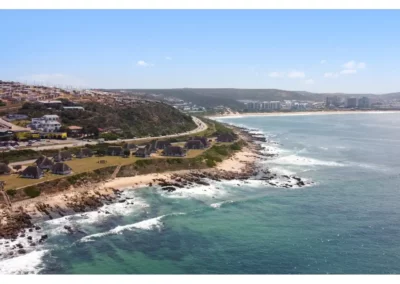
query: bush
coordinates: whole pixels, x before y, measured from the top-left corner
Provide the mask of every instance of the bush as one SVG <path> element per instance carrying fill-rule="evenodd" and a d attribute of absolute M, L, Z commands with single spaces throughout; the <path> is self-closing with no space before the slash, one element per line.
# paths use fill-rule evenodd
<path fill-rule="evenodd" d="M 209 167 L 213 167 L 217 164 L 212 160 L 208 159 L 206 161 L 206 165 Z"/>
<path fill-rule="evenodd" d="M 34 186 L 25 188 L 24 189 L 25 194 L 31 198 L 34 198 L 40 195 L 41 193 L 39 189 L 37 187 Z"/>
<path fill-rule="evenodd" d="M 17 190 L 15 189 L 10 189 L 6 191 L 7 195 L 11 196 L 9 197 L 14 197 L 17 192 Z"/>
<path fill-rule="evenodd" d="M 230 146 L 231 149 L 235 151 L 241 150 L 242 147 L 236 142 Z"/>
<path fill-rule="evenodd" d="M 123 156 L 129 157 L 130 155 L 131 154 L 129 149 L 125 149 L 123 153 L 125 155 Z"/>

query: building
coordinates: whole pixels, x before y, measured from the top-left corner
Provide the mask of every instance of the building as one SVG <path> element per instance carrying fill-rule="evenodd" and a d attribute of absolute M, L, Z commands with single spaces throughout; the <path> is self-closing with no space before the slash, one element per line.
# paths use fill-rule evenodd
<path fill-rule="evenodd" d="M 167 146 L 163 151 L 163 155 L 168 156 L 173 156 L 182 157 L 186 155 L 185 151 L 182 147 L 178 146 Z"/>
<path fill-rule="evenodd" d="M 197 140 L 201 141 L 202 145 L 203 143 L 204 148 L 207 148 L 209 146 L 209 142 L 207 138 L 208 137 L 204 137 L 197 136 L 189 138 L 189 140 Z"/>
<path fill-rule="evenodd" d="M 68 151 L 60 151 L 55 155 L 53 157 L 54 162 L 60 162 L 65 161 L 72 160 L 72 154 Z"/>
<path fill-rule="evenodd" d="M 56 162 L 58 163 L 54 164 L 51 170 L 53 174 L 63 175 L 67 175 L 72 173 L 72 169 L 66 164 L 61 162 Z"/>
<path fill-rule="evenodd" d="M 56 132 L 60 129 L 61 125 L 59 121 L 59 117 L 56 115 L 44 115 L 43 117 L 39 118 L 32 118 L 31 123 L 31 128 L 33 129 L 42 131 L 47 132 Z"/>
<path fill-rule="evenodd" d="M 148 148 L 147 145 L 141 147 L 136 150 L 135 155 L 136 157 L 145 158 L 150 156 L 149 146 Z"/>
<path fill-rule="evenodd" d="M 167 147 L 171 145 L 172 144 L 168 141 L 162 140 L 156 140 L 158 141 L 153 141 L 153 149 L 152 149 L 153 151 L 158 150 L 163 150 L 167 148 Z"/>
<path fill-rule="evenodd" d="M 74 137 L 81 137 L 83 133 L 82 133 L 83 128 L 79 126 L 68 126 L 68 130 L 69 136 Z"/>
<path fill-rule="evenodd" d="M 45 169 L 50 170 L 52 167 L 53 166 L 53 162 L 48 158 L 46 156 L 42 155 L 42 156 L 38 158 L 35 162 L 35 163 L 39 168 L 43 170 Z"/>
<path fill-rule="evenodd" d="M 7 175 L 11 173 L 11 169 L 10 168 L 7 164 L 3 163 L 0 163 L 0 175 Z"/>
<path fill-rule="evenodd" d="M 369 108 L 370 106 L 370 101 L 368 97 L 363 97 L 359 99 L 358 102 L 358 107 L 361 108 Z"/>
<path fill-rule="evenodd" d="M 92 157 L 93 155 L 92 150 L 88 148 L 81 148 L 78 152 L 76 156 L 78 158 L 83 158 Z"/>
<path fill-rule="evenodd" d="M 64 105 L 63 110 L 80 110 L 84 111 L 85 109 L 81 106 L 65 106 Z"/>
<path fill-rule="evenodd" d="M 349 108 L 356 108 L 357 106 L 357 98 L 347 98 L 346 103 L 346 107 Z"/>
<path fill-rule="evenodd" d="M 112 156 L 122 156 L 124 155 L 124 151 L 122 147 L 116 146 L 112 146 L 108 147 L 107 151 L 107 155 Z"/>
<path fill-rule="evenodd" d="M 217 141 L 218 142 L 233 142 L 235 139 L 234 135 L 233 135 L 229 133 L 224 133 L 219 135 L 218 134 Z"/>
<path fill-rule="evenodd" d="M 340 100 L 338 96 L 330 96 L 326 98 L 326 106 L 327 108 L 332 107 L 339 107 L 340 105 Z"/>
<path fill-rule="evenodd" d="M 126 150 L 128 150 L 132 151 L 137 149 L 138 147 L 133 143 L 126 143 L 123 148 Z"/>
<path fill-rule="evenodd" d="M 43 171 L 37 166 L 28 166 L 21 174 L 22 177 L 26 178 L 39 179 L 43 177 Z"/>
<path fill-rule="evenodd" d="M 187 149 L 204 149 L 204 144 L 199 140 L 190 140 L 186 142 L 185 147 Z"/>

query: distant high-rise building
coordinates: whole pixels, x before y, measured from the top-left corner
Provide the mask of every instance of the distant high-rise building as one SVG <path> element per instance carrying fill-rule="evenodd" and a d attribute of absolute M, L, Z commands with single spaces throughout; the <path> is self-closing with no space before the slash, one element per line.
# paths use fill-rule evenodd
<path fill-rule="evenodd" d="M 358 102 L 358 107 L 361 108 L 369 108 L 370 106 L 370 101 L 368 97 L 363 97 L 359 99 Z"/>
<path fill-rule="evenodd" d="M 340 100 L 338 96 L 331 96 L 326 98 L 326 107 L 338 107 L 340 104 Z"/>
<path fill-rule="evenodd" d="M 347 108 L 353 108 L 357 107 L 357 98 L 347 98 L 346 105 Z"/>

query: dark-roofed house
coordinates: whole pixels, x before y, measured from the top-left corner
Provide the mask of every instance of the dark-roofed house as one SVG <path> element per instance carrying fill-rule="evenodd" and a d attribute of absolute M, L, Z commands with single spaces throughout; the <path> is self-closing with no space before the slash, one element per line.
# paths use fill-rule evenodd
<path fill-rule="evenodd" d="M 155 140 L 157 141 L 153 141 L 152 144 L 153 146 L 152 151 L 160 150 L 164 150 L 165 149 L 172 144 L 168 141 L 164 140 Z"/>
<path fill-rule="evenodd" d="M 123 148 L 119 146 L 111 146 L 109 147 L 108 147 L 107 151 L 107 155 L 112 156 L 123 156 L 124 154 Z"/>
<path fill-rule="evenodd" d="M 223 133 L 223 134 L 218 135 L 217 140 L 217 142 L 233 142 L 235 140 L 235 136 L 231 134 L 227 133 Z"/>
<path fill-rule="evenodd" d="M 150 147 L 151 147 L 149 143 L 148 145 L 140 147 L 136 150 L 135 155 L 137 157 L 145 158 L 150 156 Z"/>
<path fill-rule="evenodd" d="M 185 151 L 182 147 L 178 146 L 168 146 L 163 152 L 164 155 L 167 156 L 177 156 L 181 157 L 185 156 Z"/>
<path fill-rule="evenodd" d="M 37 159 L 36 162 L 35 162 L 38 167 L 43 170 L 44 169 L 51 169 L 52 165 L 53 167 L 53 162 L 48 158 L 45 156 L 43 155 Z"/>
<path fill-rule="evenodd" d="M 202 149 L 204 148 L 204 144 L 199 140 L 190 140 L 186 142 L 185 147 L 185 148 L 190 149 Z"/>
<path fill-rule="evenodd" d="M 43 177 L 43 173 L 41 169 L 37 166 L 28 166 L 21 174 L 22 177 L 26 178 L 39 179 L 42 177 Z"/>
<path fill-rule="evenodd" d="M 209 144 L 207 137 L 201 136 L 194 136 L 196 137 L 192 137 L 188 140 L 190 141 L 191 140 L 197 140 L 201 141 L 201 142 L 204 146 L 204 148 L 206 148 L 210 145 Z"/>
<path fill-rule="evenodd" d="M 71 173 L 72 171 L 72 169 L 66 164 L 61 162 L 57 162 L 57 163 L 53 165 L 52 169 L 52 173 L 54 174 L 63 175 L 67 175 Z"/>
<path fill-rule="evenodd" d="M 77 158 L 81 158 L 92 157 L 93 155 L 92 151 L 90 150 L 92 149 L 86 148 L 81 148 L 78 152 L 76 156 Z"/>
<path fill-rule="evenodd" d="M 11 173 L 11 170 L 8 165 L 4 163 L 0 163 L 0 175 L 7 175 Z"/>
<path fill-rule="evenodd" d="M 132 151 L 132 150 L 136 150 L 138 147 L 133 143 L 128 143 L 124 145 L 124 149 L 127 150 L 125 149 Z"/>
<path fill-rule="evenodd" d="M 60 151 L 54 156 L 53 157 L 54 162 L 60 162 L 65 161 L 72 160 L 72 154 L 68 151 Z"/>

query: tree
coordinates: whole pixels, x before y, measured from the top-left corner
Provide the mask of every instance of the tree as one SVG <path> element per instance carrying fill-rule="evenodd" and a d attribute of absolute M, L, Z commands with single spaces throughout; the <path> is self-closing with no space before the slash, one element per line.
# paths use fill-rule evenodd
<path fill-rule="evenodd" d="M 123 153 L 125 157 L 129 157 L 130 155 L 131 154 L 129 149 L 125 149 Z"/>

